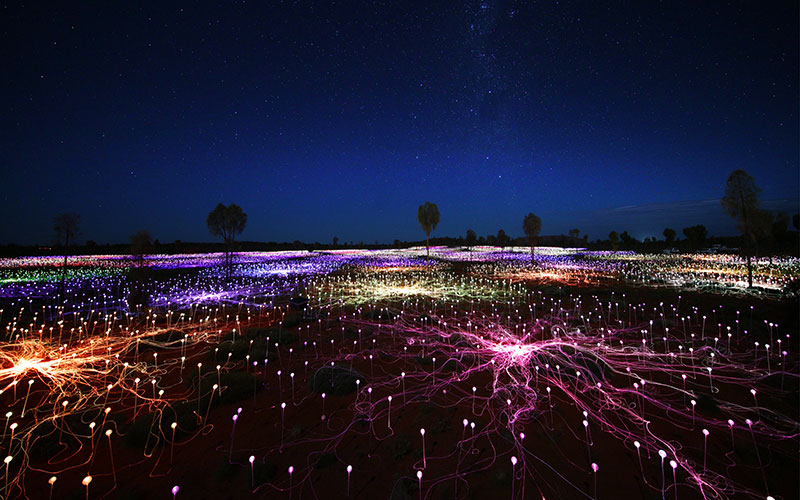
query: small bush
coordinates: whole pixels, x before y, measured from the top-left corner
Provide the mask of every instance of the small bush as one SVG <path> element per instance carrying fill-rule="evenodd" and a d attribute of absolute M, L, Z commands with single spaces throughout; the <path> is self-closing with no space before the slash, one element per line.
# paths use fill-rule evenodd
<path fill-rule="evenodd" d="M 451 430 L 450 419 L 437 419 L 431 427 L 431 434 L 439 434 Z"/>
<path fill-rule="evenodd" d="M 277 331 L 277 328 L 253 327 L 245 329 L 241 332 L 243 337 L 250 339 L 262 338 L 270 335 L 273 331 Z"/>
<path fill-rule="evenodd" d="M 417 498 L 419 487 L 415 479 L 412 479 L 408 477 L 402 477 L 395 481 L 390 496 L 390 500 L 412 500 Z"/>
<path fill-rule="evenodd" d="M 213 395 L 212 406 L 223 405 L 237 402 L 252 396 L 255 383 L 257 391 L 261 387 L 250 373 L 238 371 L 222 372 L 219 378 L 222 388 L 221 396 L 218 391 Z M 213 390 L 213 385 L 218 383 L 218 379 L 215 371 L 213 374 L 209 373 L 202 378 L 200 384 L 200 408 L 202 412 L 205 412 L 208 406 L 208 400 Z"/>
<path fill-rule="evenodd" d="M 318 458 L 314 465 L 315 469 L 323 469 L 331 466 L 337 463 L 338 461 L 334 453 L 321 453 Z"/>
<path fill-rule="evenodd" d="M 152 446 L 156 441 L 161 439 L 161 433 L 155 420 L 156 415 L 152 413 L 139 416 L 126 431 L 124 438 L 125 444 L 134 448 L 142 448 Z"/>
<path fill-rule="evenodd" d="M 501 486 L 507 485 L 511 483 L 511 474 L 507 471 L 501 468 L 495 468 L 493 475 L 493 480 L 496 485 Z"/>
<path fill-rule="evenodd" d="M 213 475 L 215 479 L 219 481 L 223 480 L 227 480 L 231 478 L 236 475 L 239 471 L 240 467 L 234 464 L 229 463 L 228 458 L 226 457 L 220 461 L 214 471 Z M 250 478 L 248 476 L 248 483 Z"/>
<path fill-rule="evenodd" d="M 362 385 L 365 381 L 365 377 L 358 372 L 345 367 L 328 365 L 320 368 L 309 378 L 309 387 L 311 391 L 318 394 L 323 393 L 337 395 L 344 395 L 352 393 L 357 389 L 356 380 L 361 380 Z"/>
<path fill-rule="evenodd" d="M 719 410 L 719 403 L 716 399 L 709 395 L 705 394 L 700 394 L 697 398 L 697 408 L 699 412 L 710 413 L 717 413 Z"/>
<path fill-rule="evenodd" d="M 263 463 L 256 461 L 254 464 L 253 474 L 254 478 L 254 482 L 256 486 L 260 485 L 272 480 L 276 477 L 278 470 L 277 465 L 270 463 Z M 250 478 L 248 476 L 247 480 L 249 485 Z"/>
<path fill-rule="evenodd" d="M 391 454 L 393 460 L 398 461 L 402 459 L 410 452 L 411 448 L 411 442 L 407 435 L 399 435 L 395 440 L 392 447 Z"/>
<path fill-rule="evenodd" d="M 119 493 L 118 499 L 122 500 L 146 500 L 150 498 L 143 491 L 136 487 L 125 486 Z"/>
<path fill-rule="evenodd" d="M 44 421 L 32 429 L 28 448 L 30 457 L 34 459 L 45 459 L 49 458 L 60 448 L 58 432 L 52 421 Z"/>
<path fill-rule="evenodd" d="M 432 358 L 431 356 L 421 357 L 423 356 L 415 356 L 414 358 L 414 362 L 422 366 L 431 366 L 433 365 Z"/>
<path fill-rule="evenodd" d="M 274 350 L 274 343 L 278 343 L 280 345 L 287 345 L 294 344 L 297 340 L 297 336 L 296 332 L 288 331 L 286 329 L 282 329 L 278 332 L 273 332 L 273 335 L 270 336 L 270 344 Z"/>
<path fill-rule="evenodd" d="M 149 291 L 149 284 L 152 276 L 148 268 L 135 267 L 130 269 L 127 275 L 128 285 L 128 293 L 127 300 L 129 309 L 145 309 L 149 304 L 149 300 L 150 296 Z"/>
<path fill-rule="evenodd" d="M 178 423 L 175 436 L 178 439 L 191 434 L 197 429 L 198 423 L 197 409 L 196 400 L 194 403 L 186 401 L 186 402 L 179 403 L 165 409 L 161 421 L 161 430 L 169 440 L 172 436 L 171 424 L 174 422 Z"/>
<path fill-rule="evenodd" d="M 302 425 L 298 424 L 294 424 L 296 425 L 293 425 L 289 433 L 289 437 L 294 438 L 298 437 L 304 433 L 305 429 Z"/>
<path fill-rule="evenodd" d="M 298 326 L 302 323 L 303 319 L 300 314 L 289 314 L 283 319 L 282 324 L 282 328 L 293 328 Z"/>

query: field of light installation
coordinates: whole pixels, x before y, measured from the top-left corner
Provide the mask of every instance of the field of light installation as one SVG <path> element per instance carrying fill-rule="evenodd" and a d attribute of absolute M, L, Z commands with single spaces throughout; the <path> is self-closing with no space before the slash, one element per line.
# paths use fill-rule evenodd
<path fill-rule="evenodd" d="M 589 498 L 793 498 L 797 494 L 798 446 L 798 285 L 800 262 L 796 259 L 757 260 L 753 288 L 747 289 L 744 261 L 723 255 L 647 255 L 539 248 L 533 264 L 528 249 L 471 249 L 434 248 L 428 261 L 424 249 L 365 251 L 246 253 L 236 255 L 232 280 L 225 282 L 215 254 L 146 257 L 140 270 L 125 256 L 96 256 L 71 258 L 62 291 L 60 257 L 0 259 L 0 326 L 6 341 L 0 349 L 0 387 L 4 498 L 366 498 Z"/>

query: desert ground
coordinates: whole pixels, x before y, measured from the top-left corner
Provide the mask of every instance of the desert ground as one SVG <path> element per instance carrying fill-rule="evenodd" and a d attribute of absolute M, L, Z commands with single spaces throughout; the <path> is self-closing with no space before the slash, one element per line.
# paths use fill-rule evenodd
<path fill-rule="evenodd" d="M 353 498 L 430 499 L 797 498 L 798 443 L 798 258 L 755 260 L 753 287 L 748 287 L 745 261 L 734 255 L 648 255 L 553 248 L 463 248 L 400 249 L 235 254 L 231 280 L 224 280 L 220 254 L 151 255 L 138 262 L 126 256 L 71 257 L 64 275 L 60 256 L 0 259 L 0 401 L 3 405 L 4 498 L 101 499 Z"/>

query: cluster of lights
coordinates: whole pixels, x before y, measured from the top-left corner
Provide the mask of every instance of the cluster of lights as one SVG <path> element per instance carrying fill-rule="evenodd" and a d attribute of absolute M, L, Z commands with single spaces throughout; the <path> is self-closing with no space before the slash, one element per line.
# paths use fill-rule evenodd
<path fill-rule="evenodd" d="M 22 293 L 15 283 L 0 284 L 10 304 L 0 310 L 0 326 L 7 341 L 0 347 L 0 398 L 7 406 L 1 443 L 6 449 L 4 498 L 13 497 L 26 487 L 32 465 L 47 475 L 51 494 L 58 477 L 79 470 L 84 488 L 118 487 L 113 442 L 121 432 L 109 422 L 132 422 L 139 414 L 163 414 L 171 405 L 192 403 L 201 426 L 194 436 L 202 440 L 213 403 L 226 389 L 221 374 L 240 369 L 275 387 L 259 399 L 253 386 L 253 406 L 240 408 L 228 422 L 225 450 L 229 463 L 237 461 L 236 427 L 250 420 L 253 409 L 273 412 L 276 432 L 263 443 L 248 443 L 246 454 L 252 492 L 293 491 L 309 484 L 309 470 L 296 462 L 275 479 L 256 485 L 255 467 L 267 457 L 290 456 L 313 445 L 322 450 L 343 450 L 342 477 L 348 496 L 359 475 L 342 443 L 351 433 L 373 443 L 396 439 L 398 431 L 418 424 L 410 418 L 423 402 L 449 412 L 464 425 L 438 439 L 449 439 L 446 452 L 429 447 L 436 425 L 415 428 L 422 449 L 408 472 L 421 489 L 440 480 L 438 470 L 462 485 L 477 474 L 511 464 L 513 495 L 546 494 L 536 467 L 554 460 L 542 446 L 541 437 L 558 430 L 586 450 L 587 460 L 572 459 L 557 473 L 576 496 L 597 496 L 598 479 L 611 464 L 594 451 L 600 446 L 635 449 L 643 485 L 663 495 L 680 484 L 710 498 L 773 493 L 765 475 L 762 485 L 731 474 L 708 453 L 708 445 L 748 438 L 763 470 L 759 448 L 797 448 L 797 419 L 781 404 L 797 377 L 795 339 L 775 322 L 752 322 L 753 309 L 724 314 L 722 305 L 709 311 L 686 302 L 648 304 L 625 295 L 600 296 L 582 292 L 579 285 L 624 283 L 651 287 L 673 278 L 675 288 L 690 287 L 689 281 L 739 279 L 743 268 L 737 258 L 700 256 L 663 257 L 571 251 L 538 253 L 532 266 L 528 249 L 433 249 L 434 261 L 426 260 L 424 249 L 240 255 L 232 281 L 222 282 L 210 256 L 184 256 L 202 269 L 144 282 L 149 294 L 147 307 L 130 308 L 125 300 L 131 285 L 115 273 L 92 275 L 93 269 L 117 271 L 123 267 L 87 265 L 87 275 L 72 277 L 60 303 L 52 284 L 32 279 Z M 332 398 L 306 390 L 308 378 L 328 368 L 359 374 L 354 394 Z M 55 436 L 71 458 L 69 465 L 28 461 L 41 436 Z M 295 412 L 318 412 L 326 430 L 311 440 L 284 431 Z M 757 263 L 758 282 L 780 284 L 799 275 L 797 260 L 785 259 L 771 268 Z M 243 361 L 234 360 L 230 341 L 251 327 L 268 328 L 263 343 L 250 342 Z M 173 456 L 177 421 L 166 431 L 156 430 L 152 438 Z M 174 383 L 204 373 L 218 379 L 206 395 L 196 386 Z M 309 299 L 306 311 L 290 313 L 289 298 L 301 293 Z M 551 296 L 536 285 L 553 282 L 568 291 Z M 297 336 L 294 345 L 277 342 L 287 328 Z M 447 261 L 473 261 L 464 271 L 454 271 Z M 109 466 L 96 466 L 101 443 Z M 148 460 L 157 445 L 150 441 L 143 451 Z M 584 474 L 593 485 L 585 492 L 579 485 Z M 302 323 L 285 326 L 291 313 Z M 713 398 L 714 412 L 703 408 Z"/>

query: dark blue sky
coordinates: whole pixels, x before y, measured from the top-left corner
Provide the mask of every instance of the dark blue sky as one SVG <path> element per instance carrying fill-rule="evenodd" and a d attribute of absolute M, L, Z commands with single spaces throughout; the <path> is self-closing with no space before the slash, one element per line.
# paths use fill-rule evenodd
<path fill-rule="evenodd" d="M 82 239 L 122 243 L 136 230 L 147 227 L 159 240 L 210 241 L 204 218 L 218 202 L 239 204 L 250 216 L 242 239 L 264 241 L 383 241 L 424 237 L 416 221 L 416 207 L 428 199 L 438 204 L 442 220 L 434 235 L 462 235 L 469 227 L 484 235 L 502 228 L 512 236 L 520 235 L 523 215 L 533 211 L 543 219 L 543 234 L 558 234 L 576 226 L 595 240 L 614 229 L 638 236 L 660 235 L 664 227 L 705 223 L 714 235 L 735 233 L 717 205 L 727 176 L 736 167 L 748 170 L 762 189 L 767 208 L 798 211 L 798 1 L 781 2 L 503 2 L 479 2 L 255 2 L 186 4 L 133 2 L 51 7 L 45 2 L 2 8 L 2 177 L 0 243 L 46 243 L 52 239 L 52 216 L 67 210 L 81 213 Z"/>

